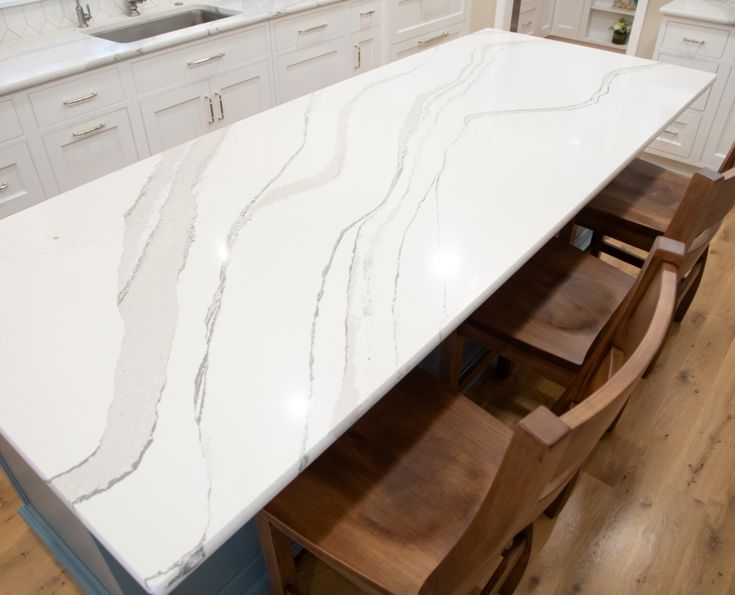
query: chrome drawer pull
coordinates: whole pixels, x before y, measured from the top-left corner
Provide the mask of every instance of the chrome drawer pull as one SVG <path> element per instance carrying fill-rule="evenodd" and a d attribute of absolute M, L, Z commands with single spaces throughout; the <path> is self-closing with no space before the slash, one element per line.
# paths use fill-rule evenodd
<path fill-rule="evenodd" d="M 324 23 L 317 25 L 304 29 L 300 29 L 298 30 L 298 34 L 302 34 L 315 31 L 317 30 L 324 29 L 328 27 L 328 23 Z"/>
<path fill-rule="evenodd" d="M 6 182 L 2 182 L 1 184 L 0 182 L 0 192 L 4 191 L 8 188 L 8 184 Z"/>
<path fill-rule="evenodd" d="M 187 62 L 187 65 L 191 67 L 211 61 L 220 59 L 225 56 L 225 52 L 220 52 L 208 57 L 195 60 Z"/>
<path fill-rule="evenodd" d="M 376 11 L 375 9 L 371 9 L 366 11 L 360 12 L 360 16 L 369 16 L 375 13 Z"/>
<path fill-rule="evenodd" d="M 427 45 L 449 36 L 449 33 L 446 31 L 438 35 L 425 40 L 418 40 L 418 41 L 417 45 L 421 46 L 422 45 Z"/>
<path fill-rule="evenodd" d="M 208 122 L 209 125 L 214 124 L 215 120 L 214 110 L 213 105 L 213 101 L 211 96 L 205 96 L 204 98 L 208 103 L 210 115 Z"/>
<path fill-rule="evenodd" d="M 73 99 L 63 100 L 63 104 L 67 106 L 71 106 L 79 103 L 93 99 L 97 96 L 97 92 L 93 91 L 87 94 Z"/>
<path fill-rule="evenodd" d="M 663 132 L 670 135 L 675 136 L 677 136 L 680 132 L 681 131 L 674 129 L 670 129 L 668 128 L 663 131 Z"/>
<path fill-rule="evenodd" d="M 689 43 L 700 45 L 704 45 L 706 43 L 705 40 L 699 40 L 686 37 L 682 38 L 684 42 Z"/>
<path fill-rule="evenodd" d="M 356 63 L 354 67 L 356 69 L 362 68 L 361 67 L 361 47 L 359 44 L 355 44 L 354 47 L 356 51 Z"/>
<path fill-rule="evenodd" d="M 103 122 L 101 122 L 85 130 L 79 131 L 75 131 L 72 133 L 74 137 L 81 137 L 97 131 L 102 129 L 106 127 L 106 124 Z"/>
<path fill-rule="evenodd" d="M 219 104 L 220 114 L 217 119 L 219 120 L 223 120 L 225 116 L 224 117 L 223 99 L 221 93 L 217 92 L 213 93 L 218 99 Z"/>

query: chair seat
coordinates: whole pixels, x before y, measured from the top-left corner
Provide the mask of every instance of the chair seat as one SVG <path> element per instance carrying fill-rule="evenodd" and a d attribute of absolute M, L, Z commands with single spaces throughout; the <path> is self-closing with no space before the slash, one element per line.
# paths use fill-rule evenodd
<path fill-rule="evenodd" d="M 617 268 L 558 240 L 552 240 L 534 256 L 497 291 L 476 310 L 460 329 L 460 333 L 470 337 L 478 332 L 497 337 L 504 343 L 515 345 L 549 361 L 554 365 L 576 372 L 582 366 L 593 342 L 632 287 L 635 280 Z"/>
<path fill-rule="evenodd" d="M 362 578 L 364 585 L 393 593 L 417 592 L 426 578 L 457 542 L 474 516 L 492 482 L 512 434 L 510 429 L 464 396 L 446 390 L 425 373 L 415 370 L 371 409 L 274 499 L 265 509 L 275 525 L 337 568 Z"/>
<path fill-rule="evenodd" d="M 684 195 L 690 179 L 637 158 L 599 193 L 580 213 L 575 219 L 575 223 L 644 250 L 649 250 L 655 238 L 665 232 L 677 209 Z"/>

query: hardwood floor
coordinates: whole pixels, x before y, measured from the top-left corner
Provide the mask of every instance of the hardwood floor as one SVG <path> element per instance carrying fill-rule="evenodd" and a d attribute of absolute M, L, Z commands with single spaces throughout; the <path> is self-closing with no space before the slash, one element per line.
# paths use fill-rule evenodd
<path fill-rule="evenodd" d="M 702 286 L 684 322 L 674 326 L 661 358 L 650 377 L 639 386 L 614 432 L 604 438 L 587 464 L 568 503 L 556 521 L 542 519 L 537 523 L 534 555 L 517 593 L 551 594 L 586 593 L 597 595 L 636 594 L 690 594 L 735 595 L 735 273 L 735 216 L 730 216 L 712 245 Z M 51 594 L 68 595 L 81 593 L 16 514 L 18 501 L 3 475 L 0 479 L 0 594 Z M 474 386 L 470 396 L 492 411 L 501 398 L 512 402 L 510 418 L 519 418 L 530 404 L 529 395 L 552 399 L 560 389 L 522 370 L 501 383 L 488 373 Z M 358 593 L 310 557 L 302 559 L 301 586 L 304 593 L 350 594 Z"/>

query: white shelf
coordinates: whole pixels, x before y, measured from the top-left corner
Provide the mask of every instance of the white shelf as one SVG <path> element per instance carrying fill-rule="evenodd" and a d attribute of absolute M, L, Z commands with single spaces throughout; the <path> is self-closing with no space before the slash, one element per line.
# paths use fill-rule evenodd
<path fill-rule="evenodd" d="M 633 17 L 635 16 L 635 10 L 631 11 L 613 7 L 612 0 L 594 0 L 591 6 L 591 10 L 616 14 Z"/>

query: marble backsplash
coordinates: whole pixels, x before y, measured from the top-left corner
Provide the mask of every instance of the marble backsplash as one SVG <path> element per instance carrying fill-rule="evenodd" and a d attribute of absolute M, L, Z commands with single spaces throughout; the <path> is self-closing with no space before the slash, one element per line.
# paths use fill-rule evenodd
<path fill-rule="evenodd" d="M 41 0 L 32 3 L 4 8 L 0 8 L 0 43 L 6 41 L 34 36 L 44 32 L 77 27 L 75 8 L 75 0 Z M 89 4 L 93 18 L 90 25 L 102 22 L 110 18 L 124 14 L 124 0 L 81 0 L 83 5 Z M 157 6 L 173 4 L 174 0 L 148 0 L 141 6 L 141 12 L 145 11 L 147 5 Z"/>

